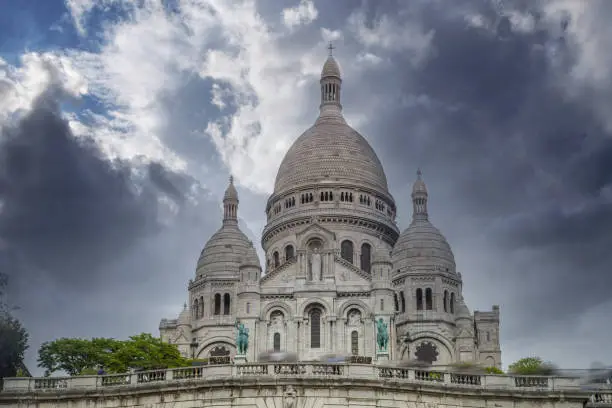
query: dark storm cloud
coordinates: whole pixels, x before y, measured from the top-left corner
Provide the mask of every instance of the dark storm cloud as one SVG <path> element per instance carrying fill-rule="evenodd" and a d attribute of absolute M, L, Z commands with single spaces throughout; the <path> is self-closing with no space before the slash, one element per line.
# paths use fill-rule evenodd
<path fill-rule="evenodd" d="M 450 8 L 448 2 L 419 3 L 418 18 L 424 32 L 433 31 L 429 57 L 423 65 L 412 66 L 401 51 L 389 55 L 396 71 L 361 82 L 363 93 L 386 90 L 395 103 L 379 118 L 373 120 L 366 133 L 378 135 L 374 143 L 384 159 L 392 184 L 402 184 L 402 190 L 395 192 L 404 214 L 409 214 L 409 193 L 406 187 L 412 180 L 416 166 L 424 167 L 426 180 L 434 191 L 446 190 L 430 200 L 438 223 L 458 248 L 476 232 L 486 235 L 490 248 L 505 249 L 507 258 L 485 274 L 512 275 L 518 283 L 513 304 L 504 309 L 512 329 L 524 329 L 543 319 L 558 320 L 569 314 L 578 313 L 610 299 L 608 288 L 612 283 L 608 265 L 612 262 L 612 207 L 609 197 L 602 194 L 612 181 L 612 138 L 591 102 L 582 97 L 573 97 L 567 92 L 572 83 L 571 73 L 578 59 L 579 44 L 574 43 L 567 30 L 575 23 L 562 14 L 556 21 L 544 20 L 536 2 L 505 2 L 505 14 L 500 14 L 493 2 L 463 1 Z M 533 29 L 517 27 L 507 16 L 514 12 L 533 20 Z M 402 26 L 402 12 L 390 13 L 384 9 L 368 13 L 375 19 L 384 13 Z M 478 228 L 459 230 L 459 219 L 471 219 Z M 480 15 L 481 27 L 468 24 L 467 16 Z M 536 276 L 542 290 L 536 297 L 530 287 Z M 526 263 L 525 251 L 529 251 L 532 263 Z M 598 91 L 610 96 L 612 88 Z M 475 254 L 488 248 L 473 248 Z M 489 291 L 492 303 L 495 293 Z"/>
<path fill-rule="evenodd" d="M 37 349 L 41 342 L 64 336 L 110 336 L 122 338 L 142 331 L 156 333 L 160 317 L 173 317 L 180 307 L 174 300 L 184 298 L 186 282 L 193 276 L 197 256 L 206 240 L 221 222 L 219 204 L 207 198 L 208 193 L 189 176 L 173 172 L 160 163 L 141 164 L 107 160 L 92 141 L 75 137 L 59 111 L 61 93 L 50 89 L 35 102 L 31 111 L 14 125 L 2 127 L 0 149 L 0 268 L 9 275 L 9 293 L 11 302 L 21 307 L 18 313 L 31 335 L 28 365 L 34 369 Z M 166 205 L 168 199 L 175 205 Z"/>
<path fill-rule="evenodd" d="M 2 143 L 0 147 L 0 196 L 3 204 L 0 216 L 0 235 L 10 251 L 17 251 L 22 258 L 53 275 L 54 279 L 68 285 L 94 281 L 106 258 L 121 256 L 137 238 L 155 228 L 156 212 L 155 196 L 149 188 L 137 194 L 133 184 L 131 170 L 126 164 L 119 162 L 111 163 L 102 158 L 96 146 L 89 140 L 76 140 L 65 121 L 60 117 L 57 100 L 46 93 L 35 102 L 33 110 L 14 127 L 5 127 L 2 132 Z M 88 270 L 87 274 L 74 272 Z M 28 273 L 27 267 L 22 273 Z"/>

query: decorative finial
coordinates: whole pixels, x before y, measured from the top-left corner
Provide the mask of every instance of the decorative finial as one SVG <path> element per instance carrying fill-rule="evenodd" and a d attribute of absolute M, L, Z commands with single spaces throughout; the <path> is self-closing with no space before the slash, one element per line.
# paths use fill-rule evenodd
<path fill-rule="evenodd" d="M 335 48 L 332 43 L 332 41 L 330 41 L 328 47 L 327 47 L 329 52 L 329 56 L 332 56 L 333 54 L 333 49 L 335 49 Z"/>
<path fill-rule="evenodd" d="M 187 304 L 188 303 L 184 302 L 184 310 L 188 309 L 187 308 Z"/>
<path fill-rule="evenodd" d="M 417 171 L 417 176 L 418 180 L 421 180 L 422 172 L 420 168 L 418 168 Z"/>
<path fill-rule="evenodd" d="M 233 185 L 233 181 L 234 181 L 233 175 L 230 175 L 229 179 L 229 183 Z"/>

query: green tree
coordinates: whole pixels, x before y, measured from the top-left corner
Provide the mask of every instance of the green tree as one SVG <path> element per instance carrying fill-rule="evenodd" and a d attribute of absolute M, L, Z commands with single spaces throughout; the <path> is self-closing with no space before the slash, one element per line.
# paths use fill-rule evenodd
<path fill-rule="evenodd" d="M 542 358 L 536 357 L 527 357 L 521 359 L 510 365 L 508 370 L 510 374 L 529 375 L 551 375 L 555 373 L 555 368 L 552 364 L 543 362 Z"/>
<path fill-rule="evenodd" d="M 131 337 L 125 341 L 105 338 L 82 339 L 64 338 L 49 342 L 43 343 L 39 351 L 38 365 L 46 370 L 46 375 L 62 370 L 71 375 L 85 375 L 95 373 L 98 367 L 103 367 L 107 373 L 120 373 L 125 372 L 130 368 L 156 369 L 187 366 L 190 362 L 182 357 L 176 346 L 165 343 L 149 334 L 145 333 Z"/>
<path fill-rule="evenodd" d="M 485 368 L 485 372 L 488 374 L 498 374 L 496 375 L 504 374 L 504 372 L 500 369 L 494 366 L 490 366 Z"/>
<path fill-rule="evenodd" d="M 166 343 L 148 333 L 143 333 L 138 335 L 132 336 L 128 340 L 123 342 L 117 351 L 111 354 L 108 364 L 108 368 L 114 372 L 125 372 L 129 368 L 141 368 L 146 370 L 188 366 L 190 361 L 182 357 L 177 347 L 174 345 Z"/>
<path fill-rule="evenodd" d="M 5 293 L 8 282 L 7 275 L 0 273 L 0 379 L 4 377 L 12 377 L 16 375 L 20 367 L 23 363 L 24 355 L 28 347 L 28 334 L 19 321 L 10 314 L 10 308 L 5 299 Z"/>
<path fill-rule="evenodd" d="M 42 344 L 39 350 L 38 365 L 45 369 L 45 375 L 49 375 L 54 372 L 59 371 L 63 371 L 70 375 L 78 375 L 87 370 L 94 370 L 98 367 L 107 365 L 111 354 L 117 351 L 121 346 L 121 342 L 113 339 L 99 338 L 90 339 L 70 338 L 61 338 L 50 342 L 46 342 Z"/>

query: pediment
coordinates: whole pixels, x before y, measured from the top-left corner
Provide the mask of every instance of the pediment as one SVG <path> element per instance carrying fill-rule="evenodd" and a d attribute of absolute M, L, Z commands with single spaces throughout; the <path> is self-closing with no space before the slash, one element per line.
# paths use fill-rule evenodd
<path fill-rule="evenodd" d="M 474 334 L 472 330 L 465 328 L 461 328 L 458 333 L 457 338 L 473 338 L 474 336 Z"/>
<path fill-rule="evenodd" d="M 296 234 L 298 248 L 304 248 L 309 240 L 314 237 L 318 237 L 328 242 L 333 242 L 336 238 L 335 233 L 322 226 L 315 221 Z"/>
<path fill-rule="evenodd" d="M 371 276 L 365 272 L 356 267 L 351 267 L 345 264 L 340 262 L 336 259 L 334 269 L 336 281 L 336 284 L 340 286 L 356 286 L 361 285 L 366 286 L 369 288 L 371 284 Z"/>
<path fill-rule="evenodd" d="M 272 271 L 266 275 L 261 279 L 260 284 L 262 288 L 271 287 L 294 287 L 297 268 L 296 262 L 291 264 L 277 269 Z"/>
<path fill-rule="evenodd" d="M 182 331 L 178 333 L 177 333 L 172 343 L 176 343 L 174 344 L 180 343 L 184 343 L 189 341 Z"/>

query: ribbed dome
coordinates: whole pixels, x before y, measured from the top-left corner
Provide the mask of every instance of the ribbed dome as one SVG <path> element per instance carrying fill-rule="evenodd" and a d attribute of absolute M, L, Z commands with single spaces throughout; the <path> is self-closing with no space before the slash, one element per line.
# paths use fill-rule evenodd
<path fill-rule="evenodd" d="M 340 78 L 341 76 L 340 69 L 338 64 L 334 57 L 330 55 L 324 64 L 321 75 L 322 78 L 329 77 L 336 77 Z"/>
<path fill-rule="evenodd" d="M 252 242 L 250 242 L 250 245 L 245 255 L 242 259 L 241 264 L 242 267 L 257 267 L 261 269 L 261 265 L 256 251 L 254 247 Z"/>
<path fill-rule="evenodd" d="M 436 267 L 440 267 L 446 269 L 450 272 L 455 272 L 455 260 L 450 245 L 440 231 L 427 220 L 415 220 L 408 228 L 401 233 L 399 238 L 394 247 L 392 254 L 394 269 L 403 272 L 406 270 L 429 270 Z"/>
<path fill-rule="evenodd" d="M 458 303 L 457 310 L 456 320 L 463 319 L 471 319 L 471 315 L 469 310 L 463 298 L 464 297 L 461 297 Z"/>
<path fill-rule="evenodd" d="M 183 308 L 183 309 L 179 315 L 178 320 L 178 325 L 187 325 L 191 324 L 191 315 L 189 310 L 188 309 L 186 303 Z"/>
<path fill-rule="evenodd" d="M 196 273 L 198 277 L 204 275 L 207 277 L 232 278 L 238 277 L 239 266 L 249 250 L 252 246 L 248 238 L 239 228 L 237 224 L 228 223 L 223 225 L 210 239 L 206 244 L 202 252 L 198 261 Z"/>
<path fill-rule="evenodd" d="M 327 180 L 332 181 L 336 180 L 369 187 L 388 193 L 387 179 L 381 163 L 376 154 L 365 138 L 347 124 L 341 116 L 319 117 L 316 123 L 296 140 L 285 156 L 279 168 L 275 184 L 275 194 L 300 185 Z"/>

